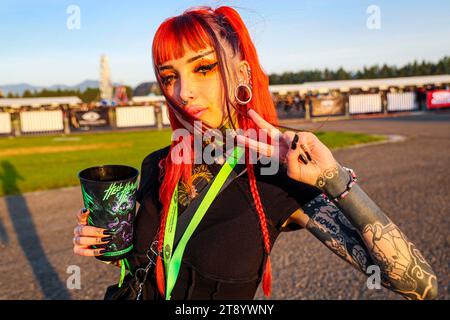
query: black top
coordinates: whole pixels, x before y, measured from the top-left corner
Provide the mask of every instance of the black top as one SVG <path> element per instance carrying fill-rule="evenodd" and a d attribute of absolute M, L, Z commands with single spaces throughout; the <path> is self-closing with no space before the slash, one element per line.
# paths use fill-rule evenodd
<path fill-rule="evenodd" d="M 262 277 L 262 273 L 266 259 L 259 220 L 250 190 L 247 173 L 244 172 L 216 197 L 187 244 L 183 257 L 178 278 L 171 295 L 173 300 L 184 299 L 253 299 Z M 281 227 L 291 214 L 321 193 L 320 189 L 290 179 L 282 166 L 276 175 L 260 175 L 260 165 L 255 165 L 255 174 L 262 203 L 265 210 L 272 247 L 281 230 Z M 159 161 L 168 155 L 169 147 L 150 153 L 143 161 L 137 199 L 140 205 L 135 222 L 135 251 L 128 259 L 133 270 L 139 266 L 146 265 L 147 261 L 142 255 L 148 248 L 155 235 L 160 224 L 160 215 L 161 205 L 158 194 L 160 183 Z M 163 299 L 158 292 L 153 275 L 145 284 L 144 299 Z M 220 165 L 211 165 L 207 167 L 214 176 L 220 170 Z M 180 200 L 181 207 L 187 201 Z"/>

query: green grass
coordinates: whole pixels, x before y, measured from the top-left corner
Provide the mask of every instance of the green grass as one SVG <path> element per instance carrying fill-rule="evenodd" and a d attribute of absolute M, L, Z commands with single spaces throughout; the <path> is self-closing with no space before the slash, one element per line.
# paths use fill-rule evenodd
<path fill-rule="evenodd" d="M 169 144 L 171 131 L 150 131 L 131 132 L 97 133 L 65 136 L 61 135 L 9 138 L 0 138 L 0 196 L 11 194 L 18 194 L 38 190 L 42 190 L 79 185 L 77 173 L 84 168 L 103 164 L 123 164 L 132 166 L 140 169 L 141 163 L 145 156 L 152 152 Z M 322 132 L 315 133 L 330 149 L 357 144 L 381 140 L 383 137 L 352 133 Z M 88 150 L 78 150 L 76 149 L 94 147 Z M 60 150 L 63 148 L 71 148 L 71 150 Z"/>

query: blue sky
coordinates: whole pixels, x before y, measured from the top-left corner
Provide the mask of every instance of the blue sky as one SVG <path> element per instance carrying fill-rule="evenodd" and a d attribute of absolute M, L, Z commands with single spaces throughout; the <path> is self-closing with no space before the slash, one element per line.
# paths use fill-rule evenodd
<path fill-rule="evenodd" d="M 197 1 L 151 0 L 143 1 L 59 0 L 24 1 L 12 0 L 0 0 L 0 85 L 26 82 L 34 85 L 75 84 L 87 79 L 98 79 L 100 55 L 104 53 L 109 56 L 112 80 L 134 86 L 142 82 L 154 80 L 150 50 L 151 42 L 156 29 L 164 19 L 179 14 L 188 7 L 199 5 L 230 5 L 237 8 L 248 27 L 256 46 L 263 68 L 269 73 L 276 73 L 326 67 L 335 69 L 341 66 L 350 70 L 377 63 L 384 63 L 401 65 L 415 59 L 435 61 L 450 53 L 450 0 L 409 1 L 359 0 L 285 0 Z M 66 23 L 70 15 L 66 12 L 69 5 L 77 5 L 80 9 L 81 29 L 68 30 Z M 374 30 L 367 28 L 366 23 L 370 15 L 366 11 L 371 4 L 380 7 L 381 28 Z"/>

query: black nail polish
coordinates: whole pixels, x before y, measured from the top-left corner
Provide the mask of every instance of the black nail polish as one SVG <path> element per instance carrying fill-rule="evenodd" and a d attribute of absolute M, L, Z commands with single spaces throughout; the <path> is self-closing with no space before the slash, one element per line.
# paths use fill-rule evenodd
<path fill-rule="evenodd" d="M 115 233 L 111 230 L 104 230 L 103 233 L 105 235 L 112 235 Z"/>
<path fill-rule="evenodd" d="M 88 211 L 87 208 L 83 207 L 82 209 L 82 213 L 86 213 Z"/>
<path fill-rule="evenodd" d="M 106 249 L 101 249 L 99 252 L 99 254 L 102 254 L 106 252 Z"/>
<path fill-rule="evenodd" d="M 307 152 L 305 152 L 307 157 L 309 161 L 312 161 L 312 159 L 309 153 Z"/>
<path fill-rule="evenodd" d="M 300 160 L 306 165 L 308 161 L 306 160 L 302 154 L 300 154 L 299 157 Z"/>
<path fill-rule="evenodd" d="M 111 236 L 107 237 L 105 237 L 101 238 L 101 241 L 104 242 L 112 240 L 113 237 Z"/>
<path fill-rule="evenodd" d="M 292 150 L 295 150 L 297 146 L 297 143 L 299 139 L 299 137 L 296 133 L 295 135 L 292 142 L 291 147 Z"/>

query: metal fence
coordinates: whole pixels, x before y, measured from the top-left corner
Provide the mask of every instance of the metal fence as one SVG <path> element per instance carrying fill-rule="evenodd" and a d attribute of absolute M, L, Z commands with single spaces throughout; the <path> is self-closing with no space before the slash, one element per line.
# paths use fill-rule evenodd
<path fill-rule="evenodd" d="M 357 95 L 349 95 L 349 113 L 354 114 L 371 113 L 382 112 L 382 100 L 380 94 L 361 94 Z"/>
<path fill-rule="evenodd" d="M 390 111 L 410 111 L 417 110 L 418 108 L 417 97 L 416 93 L 412 92 L 404 92 L 402 93 L 388 93 L 387 96 L 387 110 Z"/>
<path fill-rule="evenodd" d="M 11 116 L 9 113 L 5 112 L 0 112 L 0 134 L 10 134 L 12 133 L 12 129 Z"/>
<path fill-rule="evenodd" d="M 117 128 L 162 128 L 170 125 L 167 106 L 164 101 L 144 101 L 142 106 L 138 103 L 126 106 L 115 106 L 105 107 L 95 106 L 91 108 L 73 107 L 62 105 L 58 108 L 50 107 L 36 110 L 32 108 L 10 109 L 0 109 L 0 135 L 9 135 L 63 133 L 77 132 L 83 130 L 109 130 Z M 360 93 L 344 94 L 337 96 L 323 94 L 315 96 L 307 96 L 296 102 L 293 107 L 287 108 L 282 104 L 283 100 L 274 101 L 280 118 L 291 118 L 305 119 L 318 118 L 322 115 L 329 115 L 349 118 L 353 115 L 358 116 L 362 114 L 395 112 L 402 111 L 415 111 L 426 107 L 422 106 L 425 101 L 417 92 L 410 91 L 406 92 L 384 92 L 374 93 Z M 450 107 L 450 90 L 445 90 L 431 92 L 437 97 L 429 95 L 428 104 L 434 101 L 437 107 Z M 339 97 L 339 104 L 333 102 Z"/>
<path fill-rule="evenodd" d="M 62 110 L 56 110 L 48 111 L 42 110 L 44 111 L 32 111 L 20 112 L 20 129 L 22 133 L 52 132 L 64 131 L 64 125 L 63 114 Z"/>
<path fill-rule="evenodd" d="M 154 126 L 156 125 L 155 108 L 152 106 L 148 106 L 146 107 L 134 107 L 116 108 L 116 125 L 118 128 L 129 127 L 139 127 Z"/>

